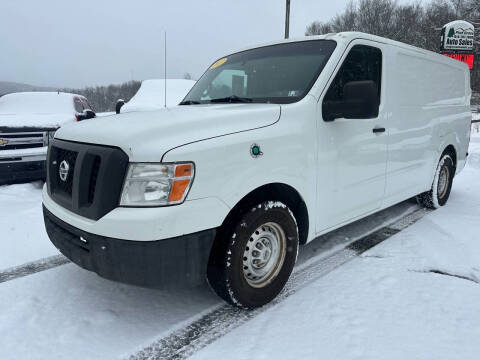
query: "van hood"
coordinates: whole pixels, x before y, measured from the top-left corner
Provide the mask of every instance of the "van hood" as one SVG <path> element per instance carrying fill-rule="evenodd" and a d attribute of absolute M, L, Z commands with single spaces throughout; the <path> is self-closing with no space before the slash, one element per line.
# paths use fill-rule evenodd
<path fill-rule="evenodd" d="M 56 138 L 63 140 L 113 146 L 121 148 L 129 157 L 131 162 L 159 162 L 167 150 L 190 143 L 211 138 L 271 125 L 280 119 L 280 105 L 272 104 L 210 104 L 208 105 L 198 105 L 178 106 L 151 112 L 138 112 L 107 116 L 80 122 L 67 127 L 60 128 L 55 135 Z"/>

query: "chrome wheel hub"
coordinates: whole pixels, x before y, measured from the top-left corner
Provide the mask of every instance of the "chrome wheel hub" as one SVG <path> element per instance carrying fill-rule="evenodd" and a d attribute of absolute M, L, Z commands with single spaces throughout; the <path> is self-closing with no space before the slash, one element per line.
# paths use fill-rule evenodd
<path fill-rule="evenodd" d="M 442 166 L 439 176 L 437 189 L 438 195 L 439 198 L 443 198 L 446 193 L 448 188 L 449 176 L 449 168 L 446 166 Z"/>
<path fill-rule="evenodd" d="M 253 287 L 264 287 L 276 277 L 281 269 L 285 258 L 286 248 L 286 238 L 283 229 L 276 223 L 270 222 L 259 226 L 250 237 L 245 248 L 242 266 L 244 275 L 247 282 Z"/>

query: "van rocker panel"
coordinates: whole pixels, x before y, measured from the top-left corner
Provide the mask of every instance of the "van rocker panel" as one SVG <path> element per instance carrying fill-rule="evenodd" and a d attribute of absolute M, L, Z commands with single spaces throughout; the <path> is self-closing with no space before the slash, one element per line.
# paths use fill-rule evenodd
<path fill-rule="evenodd" d="M 192 286 L 204 283 L 211 246 L 216 233 L 215 228 L 195 233 L 157 241 L 136 241 L 116 239 L 100 236 L 85 232 L 71 226 L 59 219 L 43 207 L 44 220 L 47 233 L 51 241 L 66 257 L 79 266 L 87 270 L 92 271 L 105 278 L 134 285 L 159 288 L 182 284 Z"/>

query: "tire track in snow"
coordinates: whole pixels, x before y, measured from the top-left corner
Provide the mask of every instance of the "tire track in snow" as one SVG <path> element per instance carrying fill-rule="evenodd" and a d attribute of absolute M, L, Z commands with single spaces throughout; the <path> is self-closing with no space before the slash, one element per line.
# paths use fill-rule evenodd
<path fill-rule="evenodd" d="M 316 257 L 297 267 L 280 295 L 270 303 L 261 308 L 254 310 L 244 310 L 226 304 L 219 307 L 182 329 L 178 330 L 167 336 L 154 342 L 140 351 L 130 356 L 128 360 L 175 359 L 184 359 L 215 341 L 227 333 L 240 326 L 256 316 L 283 301 L 310 283 L 326 275 L 337 268 L 352 260 L 371 248 L 413 224 L 430 211 L 422 208 L 406 215 L 391 224 L 362 237 L 326 258 Z"/>
<path fill-rule="evenodd" d="M 67 258 L 62 255 L 57 255 L 45 258 L 18 266 L 6 269 L 0 271 L 0 283 L 12 280 L 23 277 L 43 271 L 47 270 L 66 264 L 70 262 Z"/>

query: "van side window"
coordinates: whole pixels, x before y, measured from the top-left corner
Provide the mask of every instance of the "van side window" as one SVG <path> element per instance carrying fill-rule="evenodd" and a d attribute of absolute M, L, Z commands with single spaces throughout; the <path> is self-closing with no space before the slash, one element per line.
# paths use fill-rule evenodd
<path fill-rule="evenodd" d="M 330 86 L 324 98 L 323 102 L 334 102 L 336 103 L 344 101 L 344 88 L 347 83 L 357 81 L 373 81 L 375 85 L 379 99 L 381 94 L 382 62 L 382 53 L 380 49 L 374 47 L 363 45 L 355 45 L 350 51 Z"/>

